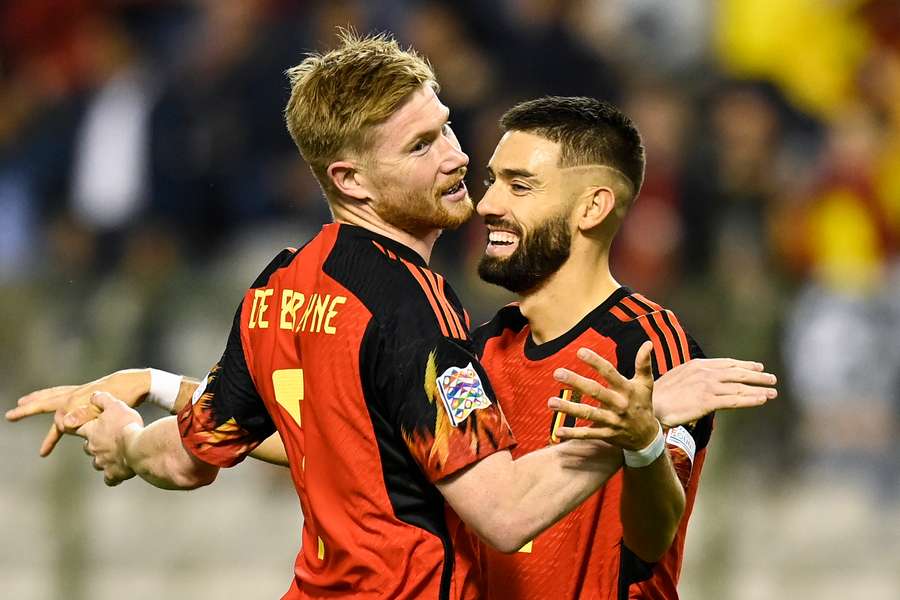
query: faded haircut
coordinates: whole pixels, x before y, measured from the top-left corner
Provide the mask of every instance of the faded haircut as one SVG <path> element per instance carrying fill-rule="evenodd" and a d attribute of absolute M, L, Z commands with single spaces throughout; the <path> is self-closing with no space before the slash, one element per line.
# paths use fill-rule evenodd
<path fill-rule="evenodd" d="M 626 208 L 637 195 L 643 181 L 645 162 L 645 153 L 640 134 L 632 121 L 612 104 L 595 98 L 547 96 L 517 104 L 500 118 L 501 132 L 520 131 L 537 135 L 560 144 L 560 167 L 599 165 L 610 167 L 622 173 L 631 187 L 629 198 L 623 199 Z"/>
<path fill-rule="evenodd" d="M 284 112 L 287 127 L 293 140 L 322 187 L 327 197 L 334 198 L 337 193 L 327 174 L 327 167 L 337 160 L 348 158 L 364 159 L 370 146 L 373 127 L 386 120 L 399 108 L 409 95 L 427 84 L 438 90 L 434 73 L 429 63 L 412 48 L 403 50 L 389 34 L 362 36 L 351 30 L 339 31 L 340 46 L 324 54 L 312 53 L 299 64 L 286 71 L 291 87 L 291 95 Z"/>

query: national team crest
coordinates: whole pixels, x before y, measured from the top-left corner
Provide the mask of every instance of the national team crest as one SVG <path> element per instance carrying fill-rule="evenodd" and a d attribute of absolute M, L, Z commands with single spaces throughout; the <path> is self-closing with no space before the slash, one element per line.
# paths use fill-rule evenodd
<path fill-rule="evenodd" d="M 451 367 L 437 378 L 437 387 L 452 426 L 456 427 L 470 415 L 473 411 L 485 408 L 491 405 L 491 401 L 488 397 L 478 374 L 470 362 L 465 368 Z"/>

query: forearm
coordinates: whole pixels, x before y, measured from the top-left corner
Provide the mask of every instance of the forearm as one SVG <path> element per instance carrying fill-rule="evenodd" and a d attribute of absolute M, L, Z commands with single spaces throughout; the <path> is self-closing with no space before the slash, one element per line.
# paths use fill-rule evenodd
<path fill-rule="evenodd" d="M 638 468 L 623 466 L 623 482 L 620 511 L 623 528 L 623 539 L 626 546 L 645 562 L 654 562 L 660 559 L 672 543 L 685 507 L 685 494 L 667 452 L 663 452 L 661 456 L 647 466 Z"/>
<path fill-rule="evenodd" d="M 465 522 L 487 543 L 504 552 L 514 552 L 565 515 L 597 489 L 621 466 L 621 451 L 604 445 L 602 453 L 597 443 L 575 441 L 556 445 L 530 453 L 514 461 L 508 451 L 494 453 L 446 480 L 437 483 L 449 503 Z"/>
<path fill-rule="evenodd" d="M 288 466 L 288 460 L 280 436 L 276 433 L 271 436 L 249 454 L 253 458 L 279 466 Z M 191 401 L 196 389 L 200 386 L 200 381 L 184 376 L 181 380 L 177 396 L 171 414 L 176 414 Z M 135 381 L 143 385 L 141 399 L 146 398 L 150 387 L 150 369 L 144 369 L 135 374 Z"/>
<path fill-rule="evenodd" d="M 588 447 L 592 442 L 569 441 L 527 454 L 514 461 L 514 470 L 511 475 L 509 493 L 502 496 L 504 503 L 497 511 L 508 516 L 506 527 L 510 533 L 525 543 L 561 519 L 597 490 L 619 469 L 621 464 L 619 460 L 600 460 L 591 456 Z"/>
<path fill-rule="evenodd" d="M 123 430 L 121 439 L 122 451 L 126 464 L 139 476 L 156 487 L 164 489 L 193 489 L 211 483 L 217 475 L 218 467 L 202 462 L 189 454 L 182 444 L 175 417 L 167 417 L 156 421 L 143 428 L 136 424 L 129 425 Z"/>

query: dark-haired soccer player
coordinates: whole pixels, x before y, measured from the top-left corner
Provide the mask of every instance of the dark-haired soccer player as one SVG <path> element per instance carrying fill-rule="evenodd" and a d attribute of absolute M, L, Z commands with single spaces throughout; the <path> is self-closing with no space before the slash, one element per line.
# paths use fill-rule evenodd
<path fill-rule="evenodd" d="M 654 378 L 702 353 L 672 312 L 619 284 L 609 271 L 609 246 L 640 188 L 644 170 L 644 151 L 639 133 L 629 119 L 611 105 L 594 99 L 547 97 L 518 104 L 500 119 L 503 135 L 488 165 L 488 189 L 476 208 L 489 230 L 489 241 L 478 270 L 482 278 L 519 294 L 522 301 L 501 309 L 493 320 L 473 333 L 485 366 L 518 441 L 514 456 L 571 436 L 575 418 L 562 414 L 548 415 L 525 392 L 539 391 L 538 396 L 563 396 L 552 404 L 572 408 L 568 384 L 589 372 L 575 357 L 589 347 L 617 368 L 606 375 L 612 385 L 632 376 L 639 347 L 652 341 Z M 482 552 L 483 575 L 489 598 L 676 598 L 685 532 L 712 428 L 711 414 L 690 425 L 667 430 L 666 451 L 649 463 L 626 459 L 625 466 L 592 497 L 515 554 L 501 554 L 486 546 Z M 601 415 L 610 426 L 593 429 L 594 438 L 615 442 L 620 438 L 612 408 L 582 397 L 582 416 Z M 676 495 L 686 496 L 684 515 L 672 509 Z M 558 381 L 547 380 L 545 373 L 556 370 Z"/>

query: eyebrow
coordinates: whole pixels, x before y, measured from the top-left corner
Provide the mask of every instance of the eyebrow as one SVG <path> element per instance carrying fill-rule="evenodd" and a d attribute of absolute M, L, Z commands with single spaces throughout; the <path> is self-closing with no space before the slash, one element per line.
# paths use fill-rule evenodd
<path fill-rule="evenodd" d="M 430 137 L 434 137 L 435 132 L 443 128 L 450 120 L 450 110 L 446 108 L 443 120 L 437 128 L 429 128 L 418 132 L 414 135 L 409 137 L 405 145 L 406 146 L 412 146 L 420 140 Z"/>
<path fill-rule="evenodd" d="M 524 169 L 505 168 L 500 170 L 496 175 L 505 179 L 510 179 L 518 177 L 526 179 L 537 180 L 538 178 L 537 174 L 536 174 Z M 488 164 L 487 169 L 490 174 L 494 174 L 492 167 Z"/>

